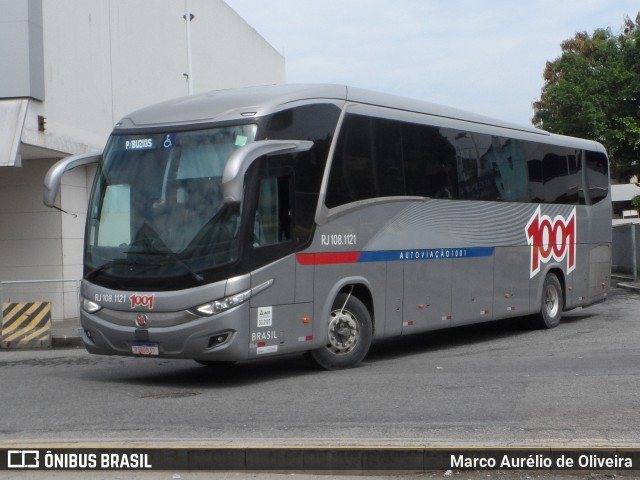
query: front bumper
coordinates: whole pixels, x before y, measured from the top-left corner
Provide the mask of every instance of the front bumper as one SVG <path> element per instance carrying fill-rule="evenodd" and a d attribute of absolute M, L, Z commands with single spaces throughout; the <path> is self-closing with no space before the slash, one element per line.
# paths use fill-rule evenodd
<path fill-rule="evenodd" d="M 133 345 L 157 345 L 158 356 L 166 358 L 183 358 L 212 361 L 234 361 L 246 359 L 249 355 L 249 304 L 243 304 L 219 314 L 207 317 L 200 317 L 187 312 L 149 314 L 149 328 L 138 328 L 135 323 L 136 312 L 119 312 L 103 309 L 93 314 L 81 310 L 82 337 L 85 347 L 90 353 L 106 355 L 133 355 Z M 176 322 L 166 321 L 174 316 L 182 320 Z"/>

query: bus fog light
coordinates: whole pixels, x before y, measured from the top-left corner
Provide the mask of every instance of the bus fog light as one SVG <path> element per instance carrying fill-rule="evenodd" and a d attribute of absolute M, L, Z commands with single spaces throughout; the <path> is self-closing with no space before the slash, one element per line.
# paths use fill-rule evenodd
<path fill-rule="evenodd" d="M 84 339 L 85 343 L 90 343 L 95 345 L 95 340 L 91 331 L 87 329 L 83 329 L 84 335 Z"/>
<path fill-rule="evenodd" d="M 227 332 L 217 334 L 211 337 L 210 337 L 207 348 L 212 348 L 221 345 L 226 342 L 229 338 L 231 333 Z"/>

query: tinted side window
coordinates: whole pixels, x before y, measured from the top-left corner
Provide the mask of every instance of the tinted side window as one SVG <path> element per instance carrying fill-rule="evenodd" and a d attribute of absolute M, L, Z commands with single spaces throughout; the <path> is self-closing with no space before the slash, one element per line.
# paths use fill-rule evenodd
<path fill-rule="evenodd" d="M 586 188 L 593 204 L 608 195 L 608 166 L 606 156 L 595 152 L 586 152 L 586 174 L 588 185 L 583 185 L 583 171 L 582 152 L 571 148 L 445 128 L 351 115 L 347 115 L 341 131 L 331 169 L 326 203 L 329 208 L 368 198 L 405 195 L 468 200 L 547 203 L 586 204 Z"/>
<path fill-rule="evenodd" d="M 457 198 L 458 190 L 456 167 L 456 152 L 454 147 L 440 132 L 440 128 L 422 125 L 405 123 L 402 127 L 403 155 L 406 178 L 406 195 L 439 198 Z"/>
<path fill-rule="evenodd" d="M 608 194 L 609 184 L 608 163 L 605 155 L 599 152 L 586 152 L 586 171 L 588 183 L 589 194 L 592 204 L 597 203 L 605 198 Z"/>
<path fill-rule="evenodd" d="M 479 200 L 494 201 L 500 199 L 500 193 L 497 187 L 495 171 L 491 153 L 493 149 L 491 136 L 453 130 L 449 130 L 447 136 L 456 148 L 459 198 L 469 200 Z"/>
<path fill-rule="evenodd" d="M 545 186 L 545 201 L 548 203 L 566 203 L 566 195 L 569 190 L 569 184 L 568 180 L 569 174 L 567 157 L 557 153 L 548 153 L 543 159 L 543 171 Z"/>
<path fill-rule="evenodd" d="M 273 245 L 291 240 L 291 208 L 289 204 L 290 200 L 290 177 L 284 176 L 270 177 L 261 179 L 260 184 L 258 202 L 254 222 L 253 247 L 261 247 Z"/>
<path fill-rule="evenodd" d="M 582 172 L 581 151 L 575 151 L 570 155 L 568 157 L 569 174 L 568 183 L 567 203 L 577 205 L 584 205 L 585 203 L 584 187 L 582 181 Z"/>
<path fill-rule="evenodd" d="M 406 195 L 404 169 L 402 153 L 401 123 L 396 121 L 377 119 L 374 122 L 374 151 L 375 177 L 377 184 L 377 194 L 382 197 L 387 196 L 401 196 Z"/>
<path fill-rule="evenodd" d="M 458 186 L 455 170 L 456 158 L 455 149 L 437 127 L 427 126 L 377 118 L 377 119 L 356 115 L 348 115 L 345 119 L 337 144 L 330 174 L 326 203 L 330 208 L 356 201 L 379 197 L 396 196 L 422 196 L 438 198 L 456 198 Z"/>
<path fill-rule="evenodd" d="M 273 139 L 290 140 L 312 140 L 315 144 L 310 151 L 297 154 L 291 158 L 289 164 L 294 170 L 294 204 L 295 220 L 294 225 L 296 242 L 304 244 L 309 240 L 313 227 L 316 208 L 329 150 L 340 113 L 340 109 L 334 105 L 326 104 L 317 104 L 298 107 L 278 112 L 261 120 L 255 140 Z"/>
<path fill-rule="evenodd" d="M 328 104 L 321 104 L 317 105 L 309 105 L 282 111 L 267 117 L 261 120 L 255 140 L 273 139 L 278 140 L 310 140 L 315 143 L 311 150 L 299 155 L 300 164 L 296 171 L 296 190 L 310 193 L 319 191 L 329 150 L 340 113 L 339 107 Z"/>
<path fill-rule="evenodd" d="M 527 162 L 527 169 L 529 173 L 529 186 L 532 202 L 547 203 L 576 204 L 580 203 L 580 195 L 581 185 L 580 176 L 579 153 L 572 149 L 543 144 L 538 144 L 527 142 L 528 157 Z"/>
<path fill-rule="evenodd" d="M 568 174 L 568 166 L 566 157 L 553 153 L 547 153 L 542 159 L 542 167 L 544 187 L 544 191 L 543 200 L 547 203 L 564 203 L 564 197 L 568 189 L 568 184 L 567 180 Z"/>
<path fill-rule="evenodd" d="M 356 115 L 350 115 L 345 118 L 338 140 L 332 164 L 327 192 L 326 203 L 329 208 L 361 200 L 372 198 L 376 197 L 376 171 L 374 167 L 372 151 L 373 144 L 372 140 L 372 122 L 370 118 Z"/>
<path fill-rule="evenodd" d="M 484 163 L 490 168 L 493 173 L 495 185 L 498 191 L 498 199 L 510 202 L 527 202 L 530 200 L 529 195 L 529 187 L 528 176 L 526 166 L 524 145 L 522 141 L 501 137 L 491 136 L 491 145 L 483 156 Z"/>

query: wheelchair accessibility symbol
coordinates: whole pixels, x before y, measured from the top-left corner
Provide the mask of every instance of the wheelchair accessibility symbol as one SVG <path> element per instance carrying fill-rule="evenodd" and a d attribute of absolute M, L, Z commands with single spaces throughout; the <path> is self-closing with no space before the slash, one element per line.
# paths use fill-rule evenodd
<path fill-rule="evenodd" d="M 171 148 L 174 146 L 175 140 L 175 134 L 167 134 L 165 139 L 163 143 L 163 148 Z"/>

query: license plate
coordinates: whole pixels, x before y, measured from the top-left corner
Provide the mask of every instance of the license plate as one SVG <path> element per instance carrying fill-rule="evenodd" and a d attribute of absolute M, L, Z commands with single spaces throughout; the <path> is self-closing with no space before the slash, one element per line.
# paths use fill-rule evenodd
<path fill-rule="evenodd" d="M 155 356 L 159 356 L 159 349 L 158 344 L 134 344 L 131 346 L 133 355 Z"/>

